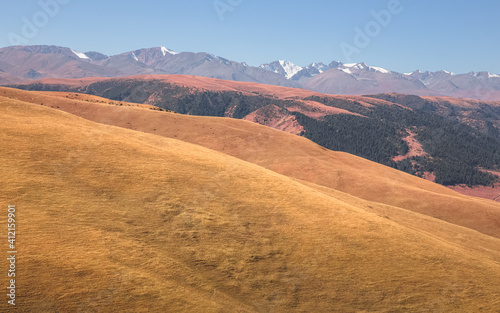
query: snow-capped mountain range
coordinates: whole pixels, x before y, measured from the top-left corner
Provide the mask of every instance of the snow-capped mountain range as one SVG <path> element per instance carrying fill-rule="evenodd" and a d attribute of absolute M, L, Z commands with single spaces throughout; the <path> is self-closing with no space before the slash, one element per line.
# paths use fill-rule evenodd
<path fill-rule="evenodd" d="M 298 72 L 302 70 L 302 67 L 296 65 L 288 61 L 278 60 L 280 61 L 276 61 L 269 64 L 264 64 L 260 66 L 260 68 L 277 73 L 281 75 L 285 76 L 285 78 L 290 79 L 294 77 Z"/>
<path fill-rule="evenodd" d="M 321 62 L 319 63 L 313 63 L 305 67 L 301 67 L 289 61 L 280 60 L 267 64 L 260 65 L 261 68 L 283 75 L 285 78 L 293 80 L 299 80 L 304 77 L 310 78 L 334 68 L 338 69 L 348 74 L 353 74 L 351 69 L 375 71 L 387 74 L 391 72 L 391 71 L 378 67 L 372 67 L 362 63 L 344 64 L 338 61 L 334 61 L 328 65 Z"/>
<path fill-rule="evenodd" d="M 364 63 L 347 64 L 337 61 L 329 63 L 312 63 L 304 68 L 289 61 L 280 60 L 254 67 L 242 62 L 233 61 L 207 53 L 178 52 L 164 47 L 141 49 L 110 56 L 97 52 L 80 52 L 70 48 L 54 46 L 14 46 L 0 49 L 0 84 L 4 85 L 45 78 L 119 77 L 137 75 L 181 74 L 201 76 L 228 80 L 243 81 L 307 89 L 330 94 L 367 94 L 393 92 L 421 95 L 454 96 L 484 100 L 500 100 L 500 75 L 486 72 L 474 72 L 463 74 L 455 74 L 448 71 L 400 73 L 380 67 L 368 65 Z"/>
<path fill-rule="evenodd" d="M 319 63 L 313 63 L 306 67 L 300 67 L 288 61 L 281 60 L 259 66 L 262 68 L 279 74 L 292 81 L 299 82 L 304 88 L 315 91 L 332 94 L 361 94 L 387 92 L 396 92 L 423 95 L 433 95 L 463 97 L 484 100 L 500 100 L 500 75 L 487 72 L 472 72 L 464 74 L 457 74 L 443 70 L 435 72 L 422 72 L 418 70 L 410 73 L 400 73 L 380 67 L 370 66 L 364 63 L 357 63 L 345 64 L 336 60 L 329 64 Z"/>
<path fill-rule="evenodd" d="M 280 74 L 288 79 L 294 80 L 298 80 L 302 77 L 313 77 L 331 69 L 336 69 L 344 72 L 348 74 L 354 74 L 352 70 L 362 70 L 370 72 L 377 72 L 385 74 L 395 73 L 396 74 L 401 74 L 381 67 L 370 66 L 364 63 L 355 63 L 345 64 L 339 61 L 334 61 L 327 65 L 323 63 L 313 63 L 306 67 L 301 67 L 289 61 L 279 60 L 271 63 L 259 65 L 261 68 Z M 418 70 L 410 73 L 403 73 L 407 76 L 420 77 L 424 79 L 435 74 L 443 74 L 451 76 L 455 76 L 457 74 L 443 70 L 436 72 L 422 72 Z M 471 72 L 467 74 L 476 77 L 486 76 L 488 78 L 500 78 L 500 75 L 487 72 Z M 308 73 L 308 75 L 304 75 L 303 73 Z"/>

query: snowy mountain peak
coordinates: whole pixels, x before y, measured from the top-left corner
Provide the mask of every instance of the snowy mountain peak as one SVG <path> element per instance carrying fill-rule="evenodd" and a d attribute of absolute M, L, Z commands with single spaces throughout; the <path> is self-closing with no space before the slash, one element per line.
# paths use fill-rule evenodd
<path fill-rule="evenodd" d="M 91 59 L 88 56 L 83 53 L 76 51 L 72 49 L 71 50 L 72 52 L 81 59 Z"/>
<path fill-rule="evenodd" d="M 493 78 L 500 78 L 500 75 L 494 74 L 487 72 L 484 71 L 480 72 L 472 72 L 469 74 L 477 78 L 484 78 L 488 79 Z"/>
<path fill-rule="evenodd" d="M 268 64 L 264 64 L 260 66 L 260 68 L 277 73 L 287 78 L 288 79 L 290 79 L 304 68 L 298 66 L 291 62 L 283 60 L 279 60 Z"/>
<path fill-rule="evenodd" d="M 361 70 L 373 72 L 377 72 L 385 74 L 388 74 L 392 72 L 384 68 L 379 67 L 375 67 L 369 66 L 365 63 L 353 63 L 343 64 L 339 62 L 339 64 L 334 67 L 347 73 L 352 73 L 351 69 L 352 70 Z"/>
<path fill-rule="evenodd" d="M 289 79 L 297 81 L 303 79 L 311 78 L 331 69 L 332 67 L 331 65 L 327 65 L 323 63 L 319 62 L 321 63 L 311 63 L 311 64 L 307 66 L 302 68 Z"/>
<path fill-rule="evenodd" d="M 371 67 L 371 66 L 368 68 L 377 72 L 383 73 L 384 74 L 388 74 L 392 72 L 388 70 L 380 67 Z"/>
<path fill-rule="evenodd" d="M 338 61 L 334 61 L 327 65 L 323 63 L 312 63 L 306 67 L 300 67 L 288 61 L 279 60 L 272 63 L 262 65 L 259 67 L 285 76 L 287 79 L 298 80 L 313 77 L 334 68 L 344 72 L 348 74 L 352 74 L 356 71 L 361 71 L 376 72 L 384 74 L 389 74 L 393 72 L 381 67 L 375 67 L 369 66 L 365 63 L 352 63 L 344 64 Z"/>
<path fill-rule="evenodd" d="M 318 73 L 323 73 L 325 71 L 329 70 L 331 67 L 321 62 L 319 63 L 313 63 L 308 67 L 310 68 L 314 68 L 318 70 L 320 72 Z"/>
<path fill-rule="evenodd" d="M 444 70 L 443 70 L 439 71 L 439 72 L 449 75 L 454 76 L 455 74 L 455 73 Z"/>
<path fill-rule="evenodd" d="M 357 63 L 346 63 L 348 64 L 344 64 L 343 63 L 344 67 L 350 68 L 353 67 L 357 65 Z"/>
<path fill-rule="evenodd" d="M 343 64 L 343 67 L 348 68 L 356 69 L 361 70 L 370 68 L 364 63 L 349 63 L 347 64 Z"/>
<path fill-rule="evenodd" d="M 279 62 L 286 74 L 285 77 L 288 79 L 290 79 L 301 70 L 302 70 L 302 67 L 298 66 L 293 63 L 288 61 L 280 60 Z"/>
<path fill-rule="evenodd" d="M 161 50 L 164 56 L 166 56 L 168 54 L 172 55 L 176 55 L 180 53 L 171 50 L 167 48 L 162 46 L 163 47 L 160 47 Z"/>
<path fill-rule="evenodd" d="M 339 61 L 333 61 L 328 65 L 328 69 L 336 68 L 343 65 L 343 63 Z"/>

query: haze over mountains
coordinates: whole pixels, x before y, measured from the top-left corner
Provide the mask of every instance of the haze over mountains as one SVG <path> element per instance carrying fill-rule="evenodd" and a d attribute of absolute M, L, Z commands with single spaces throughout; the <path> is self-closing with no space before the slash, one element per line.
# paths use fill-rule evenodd
<path fill-rule="evenodd" d="M 253 82 L 281 86 L 298 87 L 329 94 L 344 94 L 353 95 L 394 92 L 428 96 L 448 96 L 488 100 L 500 100 L 500 75 L 486 72 L 456 74 L 445 71 L 401 73 L 363 63 L 349 64 L 334 61 L 329 64 L 315 63 L 305 67 L 298 66 L 288 61 L 281 60 L 255 67 L 242 63 L 225 59 L 208 53 L 176 52 L 163 47 L 136 50 L 112 56 L 107 56 L 98 52 L 78 52 L 69 48 L 53 46 L 14 46 L 0 49 L 0 84 L 4 85 L 42 78 L 120 77 L 134 75 L 173 74 L 183 74 L 238 81 Z"/>

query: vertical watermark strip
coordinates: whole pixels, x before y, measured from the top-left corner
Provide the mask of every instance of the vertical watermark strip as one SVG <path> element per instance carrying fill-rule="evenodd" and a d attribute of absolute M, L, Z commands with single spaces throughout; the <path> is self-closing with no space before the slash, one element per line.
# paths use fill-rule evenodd
<path fill-rule="evenodd" d="M 16 236 L 16 205 L 9 205 L 7 212 L 7 236 L 8 244 L 7 255 L 8 255 L 7 259 L 9 266 L 7 275 L 9 279 L 9 285 L 7 288 L 8 304 L 15 306 L 16 304 L 16 257 L 17 253 Z"/>

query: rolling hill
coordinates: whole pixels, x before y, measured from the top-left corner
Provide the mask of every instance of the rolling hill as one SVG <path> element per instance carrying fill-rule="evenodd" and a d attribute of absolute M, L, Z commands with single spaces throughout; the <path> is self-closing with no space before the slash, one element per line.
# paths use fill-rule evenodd
<path fill-rule="evenodd" d="M 500 245 L 498 228 L 499 205 L 494 202 L 460 195 L 444 187 L 348 154 L 326 150 L 303 138 L 244 121 L 222 118 L 187 116 L 160 111 L 156 108 L 107 100 L 85 95 L 31 92 L 2 88 L 0 94 L 1 137 L 0 172 L 2 179 L 1 205 L 15 204 L 18 211 L 18 307 L 19 311 L 188 312 L 339 312 L 372 311 L 494 312 L 500 305 Z M 427 216 L 414 212 L 428 208 Z M 432 209 L 442 220 L 431 217 Z M 2 261 L 2 271 L 6 272 L 7 265 Z M 3 311 L 7 304 L 4 300 L 0 305 Z"/>
<path fill-rule="evenodd" d="M 213 79 L 201 77 L 180 75 L 160 75 L 105 79 L 91 78 L 76 80 L 47 79 L 28 84 L 13 86 L 20 89 L 81 92 L 96 95 L 115 100 L 149 104 L 182 114 L 239 118 L 244 119 L 306 137 L 328 149 L 347 152 L 422 177 L 427 177 L 442 185 L 494 186 L 498 179 L 492 172 L 498 172 L 500 164 L 500 103 L 442 97 L 425 97 L 397 94 L 386 94 L 359 96 L 331 96 L 300 89 Z M 423 152 L 417 153 L 411 151 L 416 145 Z"/>
<path fill-rule="evenodd" d="M 179 140 L 206 147 L 258 165 L 278 173 L 304 181 L 344 192 L 359 198 L 402 208 L 431 216 L 474 229 L 493 236 L 500 237 L 500 219 L 499 204 L 491 201 L 463 196 L 444 187 L 416 177 L 352 155 L 328 150 L 306 139 L 249 122 L 233 119 L 182 115 L 171 112 L 161 112 L 157 107 L 123 102 L 119 102 L 88 95 L 54 92 L 28 92 L 14 89 L 0 88 L 0 94 L 9 97 L 38 105 L 59 109 L 95 122 L 121 127 Z"/>

